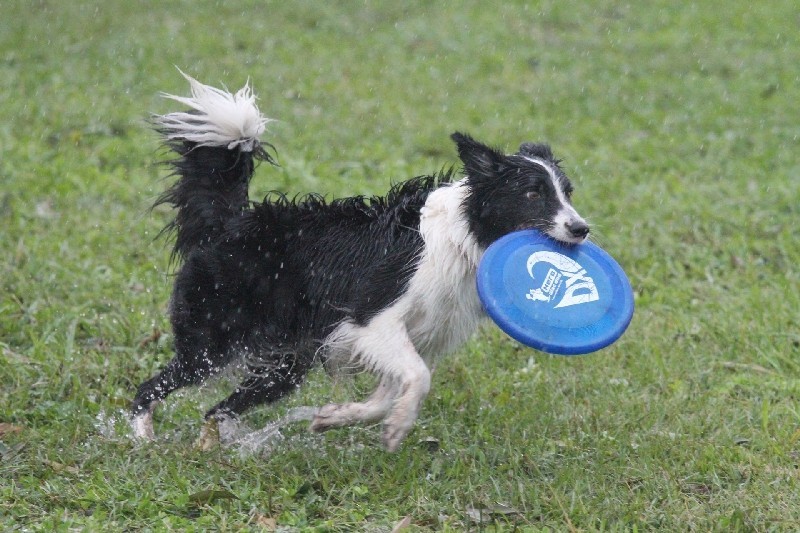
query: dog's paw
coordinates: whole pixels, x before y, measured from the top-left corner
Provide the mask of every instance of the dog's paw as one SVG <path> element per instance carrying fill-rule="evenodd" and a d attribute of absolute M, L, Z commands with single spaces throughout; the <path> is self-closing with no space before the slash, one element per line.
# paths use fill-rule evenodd
<path fill-rule="evenodd" d="M 205 420 L 203 425 L 201 428 L 199 437 L 195 443 L 195 447 L 205 452 L 220 447 L 220 431 L 219 422 L 213 417 Z"/>
<path fill-rule="evenodd" d="M 155 440 L 155 435 L 153 425 L 153 416 L 151 411 L 146 411 L 134 416 L 131 421 L 131 427 L 134 440 L 143 442 L 147 442 Z"/>
<path fill-rule="evenodd" d="M 398 450 L 402 442 L 411 431 L 413 428 L 413 420 L 410 424 L 406 422 L 400 423 L 387 423 L 384 428 L 382 438 L 382 442 L 387 451 L 394 452 Z"/>
<path fill-rule="evenodd" d="M 342 416 L 343 406 L 338 404 L 328 404 L 319 409 L 314 416 L 310 425 L 310 430 L 313 432 L 320 433 L 335 428 L 340 427 L 345 424 L 342 420 Z"/>
<path fill-rule="evenodd" d="M 219 439 L 222 445 L 228 445 L 235 441 L 244 433 L 246 433 L 247 429 L 237 417 L 224 416 L 226 417 L 217 418 Z"/>
<path fill-rule="evenodd" d="M 195 447 L 203 451 L 207 451 L 222 446 L 228 445 L 236 441 L 242 432 L 241 424 L 238 418 L 227 416 L 206 418 L 201 428 L 199 436 L 195 443 Z"/>

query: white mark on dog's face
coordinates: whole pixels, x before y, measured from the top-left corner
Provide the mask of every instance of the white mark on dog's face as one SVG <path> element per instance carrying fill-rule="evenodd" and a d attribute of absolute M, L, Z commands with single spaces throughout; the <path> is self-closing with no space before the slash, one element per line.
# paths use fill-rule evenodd
<path fill-rule="evenodd" d="M 546 160 L 525 156 L 521 156 L 526 160 L 543 168 L 549 177 L 555 194 L 554 200 L 558 203 L 551 225 L 545 232 L 554 239 L 564 242 L 576 244 L 585 241 L 589 233 L 589 227 L 585 220 L 579 215 L 570 202 L 571 186 L 566 179 L 562 178 L 561 172 Z"/>

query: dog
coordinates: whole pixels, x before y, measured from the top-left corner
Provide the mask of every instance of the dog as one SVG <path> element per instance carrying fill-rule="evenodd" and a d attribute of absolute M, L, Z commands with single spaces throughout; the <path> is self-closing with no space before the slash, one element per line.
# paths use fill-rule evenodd
<path fill-rule="evenodd" d="M 457 132 L 452 134 L 465 175 L 458 180 L 451 169 L 395 184 L 384 197 L 353 197 L 328 200 L 317 194 L 293 197 L 271 192 L 261 203 L 250 203 L 247 188 L 258 162 L 275 163 L 273 146 L 261 139 L 269 120 L 261 115 L 249 83 L 235 93 L 205 85 L 184 74 L 190 84 L 191 96 L 162 95 L 190 109 L 153 117 L 157 131 L 177 158 L 170 163 L 178 180 L 155 203 L 173 205 L 177 215 L 165 230 L 175 233 L 174 255 L 179 261 L 169 312 L 174 335 L 174 358 L 156 375 L 140 385 L 131 407 L 133 432 L 139 439 L 153 439 L 153 408 L 176 389 L 199 384 L 235 361 L 242 361 L 248 372 L 231 395 L 206 412 L 206 419 L 227 423 L 256 405 L 274 402 L 299 387 L 313 365 L 354 366 L 377 375 L 377 387 L 365 401 L 326 405 L 315 411 L 309 429 L 318 432 L 359 423 L 383 422 L 382 444 L 394 452 L 412 429 L 431 386 L 431 369 L 436 358 L 453 351 L 467 341 L 485 317 L 476 289 L 476 268 L 487 246 L 514 230 L 537 228 L 559 242 L 576 244 L 586 240 L 591 228 L 571 205 L 572 184 L 547 144 L 524 143 L 511 156 Z"/>

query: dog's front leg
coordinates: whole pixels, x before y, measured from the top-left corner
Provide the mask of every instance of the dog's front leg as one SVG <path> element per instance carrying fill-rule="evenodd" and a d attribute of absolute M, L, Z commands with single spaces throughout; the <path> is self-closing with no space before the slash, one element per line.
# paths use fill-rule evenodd
<path fill-rule="evenodd" d="M 352 352 L 362 366 L 380 376 L 381 381 L 379 387 L 365 403 L 328 404 L 320 409 L 311 425 L 311 430 L 320 431 L 360 422 L 384 421 L 383 444 L 390 451 L 395 451 L 413 427 L 418 416 L 421 405 L 430 390 L 431 374 L 410 339 L 403 321 L 392 313 L 388 312 L 375 317 L 365 326 L 350 326 L 345 336 L 351 344 Z"/>
<path fill-rule="evenodd" d="M 384 429 L 382 438 L 384 446 L 390 451 L 395 451 L 411 430 L 418 416 L 422 403 L 430 391 L 431 379 L 431 373 L 409 341 L 410 349 L 401 360 L 397 381 L 399 385 L 399 393 L 389 414 L 384 423 Z"/>
<path fill-rule="evenodd" d="M 396 393 L 390 376 L 383 376 L 377 388 L 366 401 L 341 404 L 328 404 L 319 409 L 314 418 L 311 425 L 311 431 L 322 432 L 331 429 L 359 423 L 370 423 L 382 420 L 386 417 L 390 410 Z"/>

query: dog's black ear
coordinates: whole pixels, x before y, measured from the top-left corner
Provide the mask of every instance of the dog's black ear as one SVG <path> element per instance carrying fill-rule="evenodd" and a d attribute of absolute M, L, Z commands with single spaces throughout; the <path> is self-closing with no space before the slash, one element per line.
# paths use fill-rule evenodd
<path fill-rule="evenodd" d="M 528 142 L 520 144 L 519 153 L 521 155 L 539 158 L 549 160 L 553 160 L 553 154 L 549 145 L 545 144 L 533 143 Z"/>
<path fill-rule="evenodd" d="M 506 156 L 502 153 L 475 140 L 468 135 L 458 132 L 451 134 L 451 139 L 456 143 L 459 155 L 464 165 L 465 174 L 473 179 L 483 177 L 493 177 L 497 175 L 504 161 Z"/>

